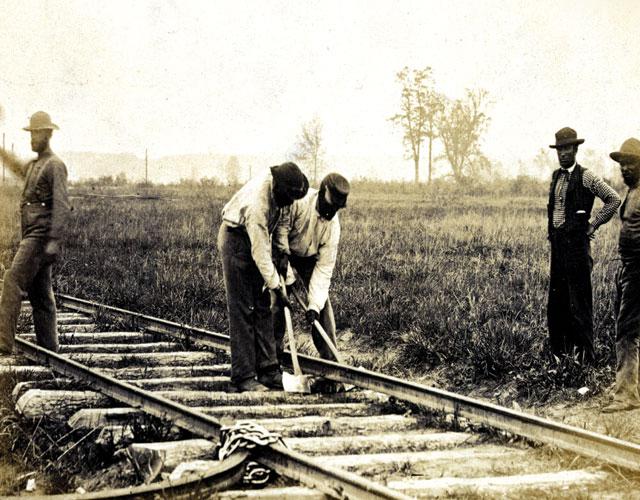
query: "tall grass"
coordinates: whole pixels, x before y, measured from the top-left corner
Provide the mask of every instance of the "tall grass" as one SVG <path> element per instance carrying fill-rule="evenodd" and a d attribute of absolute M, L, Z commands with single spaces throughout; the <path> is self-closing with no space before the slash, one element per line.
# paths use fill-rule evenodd
<path fill-rule="evenodd" d="M 597 371 L 585 370 L 569 359 L 558 364 L 546 355 L 546 298 L 548 279 L 548 243 L 546 239 L 545 184 L 532 182 L 532 196 L 515 195 L 528 183 L 474 189 L 474 195 L 441 182 L 430 188 L 399 184 L 356 183 L 347 209 L 340 212 L 342 239 L 331 292 L 339 330 L 350 329 L 364 344 L 381 353 L 392 349 L 398 352 L 394 369 L 418 375 L 434 368 L 444 369 L 452 386 L 485 381 L 513 383 L 523 395 L 583 383 L 593 384 L 611 376 L 607 369 L 613 359 L 612 277 L 615 268 L 617 220 L 600 229 L 592 248 L 595 264 L 593 273 Z M 221 331 L 226 329 L 225 301 L 221 270 L 215 243 L 222 208 L 234 189 L 211 186 L 186 188 L 155 188 L 161 199 L 76 198 L 63 261 L 55 274 L 59 291 Z M 16 210 L 13 200 L 0 208 L 1 235 L 15 235 Z M 17 239 L 13 236 L 0 242 L 2 262 L 7 266 Z"/>

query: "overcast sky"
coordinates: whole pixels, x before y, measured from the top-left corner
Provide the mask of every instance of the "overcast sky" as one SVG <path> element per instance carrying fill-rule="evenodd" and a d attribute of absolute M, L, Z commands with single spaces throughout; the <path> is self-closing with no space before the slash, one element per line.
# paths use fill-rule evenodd
<path fill-rule="evenodd" d="M 528 160 L 553 141 L 554 131 L 569 124 L 587 141 L 584 145 L 606 153 L 630 136 L 640 136 L 640 0 L 522 1 L 268 1 L 50 1 L 0 0 L 0 102 L 5 112 L 0 128 L 24 155 L 29 151 L 27 138 L 20 130 L 34 110 L 45 109 L 61 127 L 54 144 L 59 151 L 131 152 L 143 156 L 147 146 L 151 156 L 205 152 L 284 155 L 290 150 L 302 123 L 317 114 L 323 120 L 327 151 L 332 155 L 402 155 L 401 135 L 386 118 L 394 113 L 400 97 L 395 75 L 403 66 L 432 66 L 437 86 L 451 98 L 462 96 L 466 87 L 487 89 L 492 99 L 490 127 L 483 140 L 486 155 L 508 166 L 520 159 Z M 412 178 L 409 163 L 405 177 Z"/>

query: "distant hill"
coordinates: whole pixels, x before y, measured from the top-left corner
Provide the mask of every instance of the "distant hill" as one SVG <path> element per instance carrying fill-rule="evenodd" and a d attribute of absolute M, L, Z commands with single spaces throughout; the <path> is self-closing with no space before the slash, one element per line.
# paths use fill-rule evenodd
<path fill-rule="evenodd" d="M 149 180 L 154 183 L 168 183 L 177 182 L 182 179 L 199 180 L 203 178 L 213 178 L 223 181 L 227 181 L 226 167 L 232 155 L 215 153 L 164 156 L 159 158 L 149 158 L 148 165 Z M 70 180 L 80 180 L 105 176 L 115 176 L 124 173 L 129 181 L 138 182 L 145 179 L 145 158 L 126 153 L 118 154 L 83 152 L 63 152 L 59 155 L 68 166 Z M 401 158 L 389 156 L 350 155 L 348 156 L 326 156 L 324 168 L 318 173 L 319 178 L 331 171 L 337 171 L 352 179 L 363 178 L 386 180 L 413 180 L 413 162 Z M 239 169 L 237 175 L 240 181 L 244 182 L 261 170 L 288 159 L 274 154 L 254 155 L 237 154 Z M 311 179 L 311 172 L 306 172 Z M 305 171 L 305 165 L 300 165 Z M 425 170 L 422 177 L 426 177 Z"/>

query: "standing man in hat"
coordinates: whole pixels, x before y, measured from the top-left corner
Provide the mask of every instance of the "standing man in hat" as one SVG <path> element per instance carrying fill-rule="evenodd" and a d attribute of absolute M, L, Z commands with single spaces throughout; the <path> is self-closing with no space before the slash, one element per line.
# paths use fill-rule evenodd
<path fill-rule="evenodd" d="M 599 177 L 589 170 L 576 163 L 577 148 L 585 139 L 578 139 L 576 131 L 566 126 L 555 134 L 556 143 L 549 147 L 556 149 L 560 166 L 553 174 L 549 192 L 548 213 L 548 235 L 551 245 L 551 262 L 548 307 L 547 311 L 550 347 L 554 355 L 572 354 L 575 349 L 583 362 L 590 363 L 594 360 L 591 271 L 593 262 L 590 253 L 590 242 L 599 226 L 609 221 L 620 205 L 620 199 L 616 192 Z M 596 195 L 605 203 L 592 219 L 591 212 Z"/>
<path fill-rule="evenodd" d="M 619 239 L 619 251 L 621 262 L 616 275 L 616 380 L 612 403 L 602 410 L 607 413 L 629 410 L 640 408 L 640 399 L 638 383 L 640 336 L 640 169 L 640 140 L 631 137 L 623 143 L 619 151 L 610 153 L 610 158 L 619 163 L 623 179 L 628 188 L 628 192 L 620 212 L 622 223 Z"/>
<path fill-rule="evenodd" d="M 334 315 L 329 296 L 329 290 L 337 256 L 340 234 L 340 224 L 336 212 L 346 206 L 350 187 L 349 182 L 340 174 L 330 173 L 321 180 L 320 190 L 310 189 L 305 197 L 293 203 L 289 218 L 283 220 L 278 224 L 274 238 L 279 271 L 283 276 L 287 275 L 289 264 L 297 271 L 308 290 L 307 299 L 306 318 L 311 328 L 312 337 L 317 350 L 324 359 L 335 360 L 334 356 L 324 340 L 313 325 L 317 319 L 336 346 L 336 331 Z M 279 358 L 283 351 L 283 339 L 285 330 L 283 305 L 276 303 L 274 307 L 274 327 Z M 286 283 L 291 284 L 295 279 L 291 273 Z"/>
<path fill-rule="evenodd" d="M 231 374 L 232 390 L 237 392 L 282 389 L 282 377 L 277 358 L 270 306 L 271 302 L 270 291 L 286 302 L 286 296 L 272 259 L 271 236 L 279 220 L 288 216 L 288 208 L 295 200 L 303 197 L 308 191 L 308 180 L 296 164 L 288 162 L 281 165 L 272 167 L 243 186 L 222 209 L 222 222 L 218 236 L 218 247 L 222 262 L 228 311 L 231 346 Z"/>
<path fill-rule="evenodd" d="M 22 238 L 10 268 L 5 272 L 3 292 L 0 301 L 0 354 L 10 354 L 13 350 L 18 317 L 23 293 L 27 293 L 32 306 L 35 332 L 38 345 L 57 352 L 58 344 L 56 308 L 51 279 L 52 264 L 57 260 L 68 213 L 70 209 L 67 191 L 67 170 L 65 165 L 50 149 L 50 140 L 54 129 L 58 129 L 46 112 L 38 111 L 31 116 L 29 126 L 23 129 L 31 133 L 31 147 L 38 157 L 24 165 L 14 156 L 0 147 L 0 154 L 16 176 L 25 180 L 21 201 L 21 230 Z"/>

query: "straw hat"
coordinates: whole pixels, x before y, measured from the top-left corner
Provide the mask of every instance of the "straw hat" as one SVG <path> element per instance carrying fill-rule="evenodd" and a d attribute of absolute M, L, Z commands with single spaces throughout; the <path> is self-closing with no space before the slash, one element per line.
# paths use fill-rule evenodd
<path fill-rule="evenodd" d="M 640 140 L 633 138 L 629 138 L 622 144 L 619 151 L 610 153 L 610 157 L 616 162 L 620 162 L 624 160 L 631 161 L 640 161 Z"/>
<path fill-rule="evenodd" d="M 31 116 L 29 126 L 22 128 L 26 131 L 43 130 L 43 129 L 56 130 L 60 128 L 56 124 L 52 123 L 51 118 L 49 114 L 43 111 L 38 111 Z"/>

